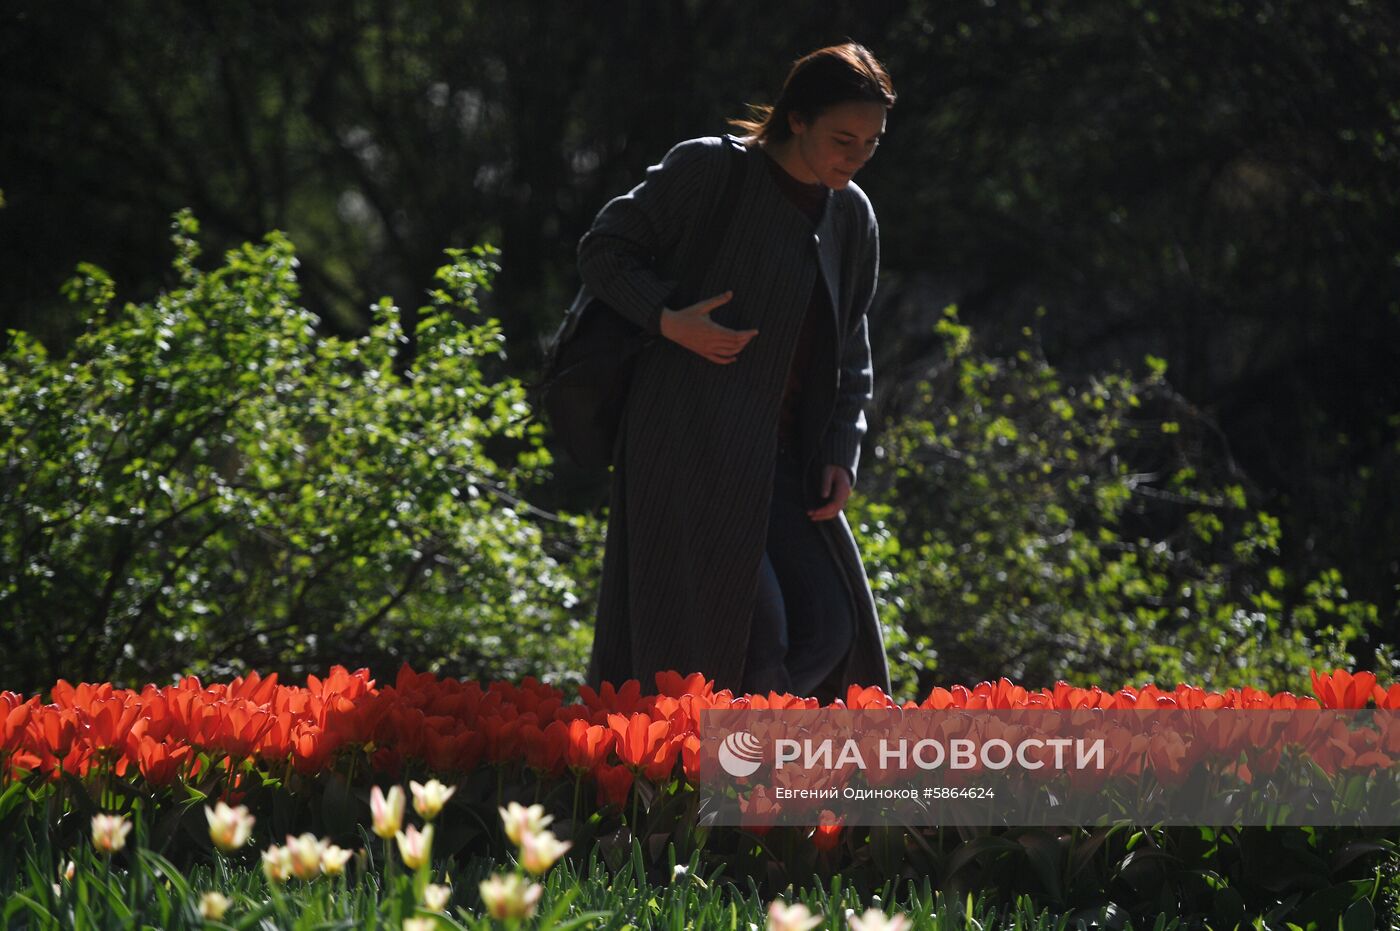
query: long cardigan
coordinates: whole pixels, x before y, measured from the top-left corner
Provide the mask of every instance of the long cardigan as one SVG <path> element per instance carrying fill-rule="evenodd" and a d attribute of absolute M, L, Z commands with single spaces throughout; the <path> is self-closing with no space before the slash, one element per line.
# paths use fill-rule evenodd
<path fill-rule="evenodd" d="M 771 498 L 779 411 L 797 338 L 814 286 L 828 288 L 830 313 L 818 328 L 798 410 L 808 506 L 816 506 L 823 465 L 846 466 L 855 480 L 873 379 L 866 316 L 878 275 L 878 226 L 869 200 L 855 183 L 832 193 L 817 227 L 779 189 L 757 147 L 744 150 L 747 166 L 731 222 L 695 295 L 676 292 L 727 174 L 731 138 L 705 137 L 678 143 L 631 192 L 608 201 L 578 245 L 578 260 L 585 289 L 652 334 L 659 334 L 660 312 L 732 289 L 734 298 L 710 314 L 722 326 L 759 331 L 733 363 L 718 365 L 667 339 L 657 339 L 640 354 L 624 411 L 614 471 L 595 637 L 588 676 L 591 685 L 637 678 L 650 691 L 657 671 L 701 672 L 719 688 L 740 689 Z M 818 524 L 853 600 L 857 627 L 852 649 L 818 694 L 828 699 L 852 684 L 890 687 L 882 636 L 870 588 L 849 523 L 840 515 Z"/>

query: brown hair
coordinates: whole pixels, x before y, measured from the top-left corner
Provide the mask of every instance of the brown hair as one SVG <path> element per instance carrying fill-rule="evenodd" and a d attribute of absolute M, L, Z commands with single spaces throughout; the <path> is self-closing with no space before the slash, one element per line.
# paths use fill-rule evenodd
<path fill-rule="evenodd" d="M 749 104 L 750 118 L 729 118 L 729 124 L 743 131 L 750 143 L 781 143 L 792 135 L 788 115 L 795 114 L 805 122 L 812 122 L 831 106 L 852 101 L 865 101 L 883 104 L 888 110 L 896 100 L 888 73 L 870 51 L 858 43 L 847 42 L 816 50 L 797 60 L 792 66 L 774 106 Z"/>

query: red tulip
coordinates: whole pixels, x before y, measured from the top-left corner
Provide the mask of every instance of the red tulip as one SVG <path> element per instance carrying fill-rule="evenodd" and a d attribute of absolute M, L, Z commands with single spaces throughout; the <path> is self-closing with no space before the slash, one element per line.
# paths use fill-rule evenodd
<path fill-rule="evenodd" d="M 770 799 L 765 786 L 760 785 L 755 787 L 747 796 L 740 794 L 739 801 L 741 816 L 741 824 L 745 829 L 758 836 L 763 836 L 771 830 L 773 824 L 767 823 L 775 818 L 781 807 Z"/>
<path fill-rule="evenodd" d="M 819 851 L 829 851 L 834 849 L 839 843 L 842 824 L 830 810 L 822 810 L 819 816 L 822 821 L 814 829 L 810 838 L 813 846 Z"/>
<path fill-rule="evenodd" d="M 1364 708 L 1371 697 L 1376 681 L 1374 674 L 1369 672 L 1363 672 L 1352 674 L 1344 670 L 1337 670 L 1329 674 L 1320 674 L 1315 671 L 1310 671 L 1314 692 L 1325 708 L 1357 709 Z"/>
<path fill-rule="evenodd" d="M 863 688 L 853 684 L 848 689 L 845 706 L 853 710 L 895 708 L 894 703 L 879 687 L 873 686 Z"/>
<path fill-rule="evenodd" d="M 579 689 L 581 699 L 590 710 L 596 713 L 632 714 L 642 709 L 645 704 L 640 692 L 640 684 L 638 680 L 632 679 L 626 681 L 619 690 L 610 683 L 602 683 L 600 692 L 596 692 L 586 684 Z"/>
<path fill-rule="evenodd" d="M 71 752 L 79 732 L 79 721 L 77 713 L 70 708 L 59 708 L 52 706 L 44 706 L 41 715 L 37 718 L 46 750 L 55 757 L 60 758 L 67 756 Z"/>
<path fill-rule="evenodd" d="M 598 790 L 598 804 L 603 805 L 613 804 L 620 807 L 625 805 L 634 781 L 634 774 L 624 766 L 605 765 L 599 766 L 595 773 Z"/>
<path fill-rule="evenodd" d="M 629 716 L 608 714 L 608 724 L 616 735 L 615 749 L 622 763 L 635 771 L 653 762 L 653 758 L 662 748 L 670 732 L 669 721 L 655 721 L 647 714 L 635 713 Z"/>
<path fill-rule="evenodd" d="M 19 749 L 28 724 L 39 702 L 38 697 L 22 702 L 15 693 L 3 692 L 0 696 L 0 753 L 10 753 Z"/>
<path fill-rule="evenodd" d="M 169 744 L 151 739 L 143 736 L 138 742 L 136 750 L 137 764 L 142 775 L 152 786 L 163 786 L 171 784 L 176 781 L 182 767 L 193 751 L 191 747 L 187 745 L 172 748 Z"/>
<path fill-rule="evenodd" d="M 543 730 L 533 723 L 524 725 L 521 729 L 521 739 L 527 764 L 541 774 L 556 776 L 562 772 L 570 741 L 569 727 L 560 721 L 552 721 Z"/>
<path fill-rule="evenodd" d="M 616 734 L 611 728 L 601 725 L 591 725 L 584 719 L 575 719 L 568 724 L 568 745 L 566 751 L 566 764 L 577 773 L 592 771 L 599 767 L 606 759 L 615 742 Z"/>
<path fill-rule="evenodd" d="M 702 673 L 696 672 L 684 677 L 675 671 L 663 671 L 655 673 L 655 682 L 659 694 L 677 699 L 682 695 L 696 695 L 709 698 L 714 696 L 713 680 L 705 678 Z"/>

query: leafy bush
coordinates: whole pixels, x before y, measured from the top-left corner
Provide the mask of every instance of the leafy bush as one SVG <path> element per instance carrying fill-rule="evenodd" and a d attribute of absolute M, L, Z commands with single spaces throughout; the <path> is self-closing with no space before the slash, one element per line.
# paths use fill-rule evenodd
<path fill-rule="evenodd" d="M 488 377 L 487 364 L 503 355 L 500 328 L 479 315 L 474 295 L 491 284 L 493 249 L 451 250 L 416 328 L 417 354 L 409 366 L 398 355 L 405 338 L 398 309 L 382 299 L 368 335 L 352 340 L 320 337 L 315 316 L 299 306 L 292 244 L 278 232 L 229 252 L 221 268 L 199 270 L 196 220 L 182 212 L 173 223 L 178 286 L 150 302 L 114 308 L 114 283 L 99 269 L 85 264 L 64 291 L 91 315 L 89 328 L 61 360 L 23 332 L 12 332 L 0 362 L 0 605 L 8 648 L 0 653 L 0 682 L 24 691 L 64 678 L 138 682 L 183 670 L 219 674 L 248 666 L 294 672 L 345 662 L 384 668 L 390 656 L 457 673 L 548 677 L 582 669 L 589 632 L 572 616 L 573 583 L 549 548 L 551 534 L 588 537 L 591 524 L 580 517 L 541 521 L 520 498 L 550 462 L 518 379 Z"/>
<path fill-rule="evenodd" d="M 1149 357 L 1146 377 L 1110 371 L 1081 384 L 1067 384 L 1040 353 L 1029 328 L 1014 353 L 998 358 L 979 348 L 971 330 L 950 307 L 936 326 L 946 351 L 915 392 L 915 403 L 880 436 L 864 497 L 857 500 L 851 517 L 861 528 L 889 635 L 897 691 L 923 695 L 932 684 L 1006 677 L 1037 683 L 1203 682 L 1212 687 L 1244 685 L 1305 690 L 1304 669 L 1353 666 L 1350 648 L 1377 619 L 1376 606 L 1350 599 L 1336 570 L 1299 584 L 1275 563 L 1282 531 L 1276 518 L 1254 506 L 1209 423 L 1169 388 L 1163 362 Z"/>

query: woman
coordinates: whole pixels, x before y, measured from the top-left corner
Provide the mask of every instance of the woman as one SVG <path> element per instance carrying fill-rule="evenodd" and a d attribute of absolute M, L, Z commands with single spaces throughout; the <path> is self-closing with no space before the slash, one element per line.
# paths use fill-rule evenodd
<path fill-rule="evenodd" d="M 851 684 L 890 686 L 883 644 L 868 582 L 842 509 L 854 483 L 872 381 L 866 312 L 876 287 L 878 228 L 870 202 L 851 179 L 874 152 L 895 99 L 885 69 L 863 46 L 849 43 L 815 51 L 794 63 L 775 105 L 731 122 L 747 135 L 699 138 L 677 144 L 635 189 L 607 203 L 578 247 L 579 265 L 586 290 L 659 338 L 638 359 L 621 425 L 589 682 L 638 680 L 649 690 L 658 671 L 701 672 L 720 688 L 790 691 L 829 700 Z M 727 229 L 700 281 L 702 299 L 674 293 L 729 174 L 735 145 L 743 145 L 742 181 Z"/>

